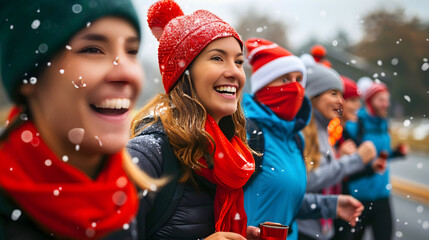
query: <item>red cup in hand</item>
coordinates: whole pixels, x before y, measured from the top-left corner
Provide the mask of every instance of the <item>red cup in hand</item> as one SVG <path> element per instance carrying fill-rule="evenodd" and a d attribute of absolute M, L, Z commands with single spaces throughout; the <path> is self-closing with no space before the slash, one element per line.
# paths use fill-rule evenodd
<path fill-rule="evenodd" d="M 287 239 L 288 231 L 289 227 L 281 224 L 275 223 L 266 222 L 260 224 L 260 239 L 263 240 L 285 240 Z"/>

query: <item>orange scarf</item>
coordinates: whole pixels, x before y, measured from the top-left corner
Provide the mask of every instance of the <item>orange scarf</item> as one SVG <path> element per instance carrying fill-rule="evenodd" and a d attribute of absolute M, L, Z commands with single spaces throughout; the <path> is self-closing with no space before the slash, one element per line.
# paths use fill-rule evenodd
<path fill-rule="evenodd" d="M 215 121 L 210 115 L 207 115 L 207 120 L 205 126 L 205 130 L 213 137 L 215 144 L 215 152 L 213 158 L 214 167 L 212 169 L 208 168 L 203 168 L 197 173 L 203 176 L 217 186 L 214 205 L 215 219 L 215 227 L 216 231 L 234 232 L 246 237 L 247 221 L 247 217 L 244 208 L 244 197 L 242 188 L 253 173 L 255 168 L 254 160 L 251 153 L 237 136 L 234 136 L 231 141 L 228 140 Z M 207 167 L 207 161 L 202 157 L 199 162 Z M 213 144 L 210 150 L 213 150 Z"/>

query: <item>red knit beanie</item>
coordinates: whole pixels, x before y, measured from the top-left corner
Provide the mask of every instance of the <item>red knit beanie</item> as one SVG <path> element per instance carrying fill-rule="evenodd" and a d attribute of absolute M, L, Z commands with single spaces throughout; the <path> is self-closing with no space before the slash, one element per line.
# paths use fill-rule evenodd
<path fill-rule="evenodd" d="M 185 15 L 177 3 L 172 0 L 160 0 L 152 5 L 148 11 L 148 25 L 159 42 L 158 55 L 159 66 L 165 91 L 169 93 L 188 66 L 209 43 L 217 39 L 225 37 L 235 37 L 242 48 L 243 44 L 237 32 L 227 23 L 209 11 L 203 10 L 198 10 L 189 15 Z"/>
<path fill-rule="evenodd" d="M 380 92 L 387 91 L 388 93 L 388 89 L 387 87 L 384 83 L 378 82 L 379 83 L 374 83 L 367 89 L 363 95 L 363 97 L 366 103 L 369 104 L 370 104 L 371 100 L 376 94 Z"/>
<path fill-rule="evenodd" d="M 246 41 L 245 44 L 247 51 L 247 58 L 252 66 L 251 87 L 251 91 L 253 94 L 277 78 L 283 75 L 291 72 L 298 71 L 303 74 L 302 86 L 305 87 L 307 71 L 304 64 L 300 58 L 295 56 L 287 50 L 272 42 L 264 39 L 256 38 L 251 38 Z"/>
<path fill-rule="evenodd" d="M 360 97 L 360 95 L 361 95 L 356 83 L 351 79 L 342 75 L 340 76 L 343 82 L 344 86 L 344 90 L 343 95 L 344 99 L 348 99 L 354 97 Z"/>

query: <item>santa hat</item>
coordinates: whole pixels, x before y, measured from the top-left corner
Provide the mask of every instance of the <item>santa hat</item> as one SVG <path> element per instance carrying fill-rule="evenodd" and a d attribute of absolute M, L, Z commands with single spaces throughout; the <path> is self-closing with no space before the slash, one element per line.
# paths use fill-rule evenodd
<path fill-rule="evenodd" d="M 165 91 L 169 93 L 179 78 L 185 71 L 189 65 L 208 44 L 217 39 L 227 37 L 235 37 L 241 46 L 244 46 L 237 32 L 227 23 L 209 11 L 203 10 L 198 10 L 189 15 L 185 15 L 177 3 L 172 0 L 162 0 L 153 4 L 148 11 L 148 25 L 159 42 L 158 55 L 159 66 Z"/>
<path fill-rule="evenodd" d="M 363 93 L 363 98 L 366 103 L 369 104 L 370 104 L 372 98 L 377 94 L 381 92 L 388 92 L 388 88 L 387 87 L 384 83 L 380 82 L 374 82 L 371 86 L 370 85 L 364 94 Z"/>
<path fill-rule="evenodd" d="M 251 87 L 251 93 L 253 94 L 277 78 L 283 75 L 291 72 L 298 71 L 304 75 L 301 84 L 305 88 L 306 78 L 306 69 L 304 64 L 299 57 L 295 56 L 285 49 L 270 41 L 258 38 L 247 39 L 245 43 L 247 51 L 247 59 L 252 66 Z"/>
<path fill-rule="evenodd" d="M 347 77 L 340 75 L 341 79 L 344 85 L 344 90 L 343 95 L 344 99 L 348 99 L 354 97 L 360 97 L 360 95 L 361 95 L 356 83 L 351 79 Z"/>

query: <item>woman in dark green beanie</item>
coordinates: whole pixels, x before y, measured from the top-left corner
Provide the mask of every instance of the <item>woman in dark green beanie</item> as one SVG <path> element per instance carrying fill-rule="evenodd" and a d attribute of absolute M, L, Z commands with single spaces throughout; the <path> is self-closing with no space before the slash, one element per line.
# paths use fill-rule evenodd
<path fill-rule="evenodd" d="M 124 149 L 129 136 L 130 112 L 140 91 L 142 82 L 142 70 L 137 58 L 140 40 L 139 21 L 130 0 L 84 0 L 80 1 L 58 0 L 39 0 L 29 1 L 17 0 L 0 2 L 0 63 L 1 79 L 9 96 L 15 104 L 5 130 L 0 136 L 0 239 L 97 239 L 109 237 L 113 239 L 134 239 L 133 221 L 138 208 L 138 196 L 133 182 L 143 189 L 155 190 L 158 183 L 148 177 L 135 166 Z"/>

